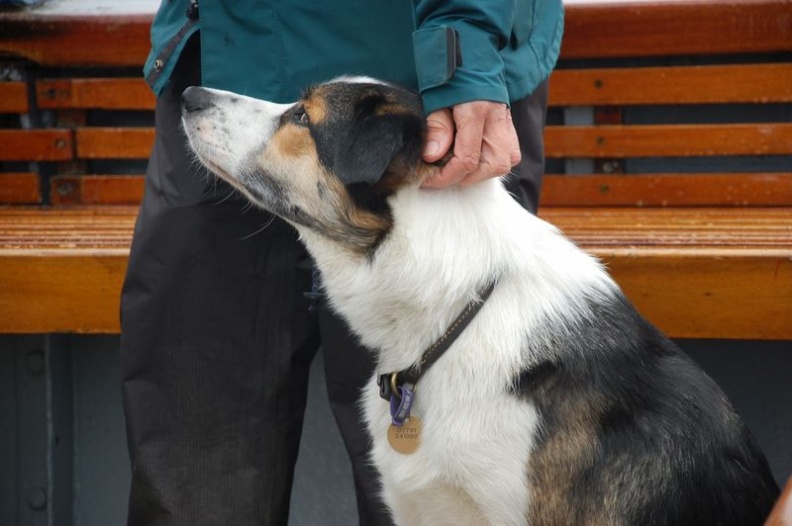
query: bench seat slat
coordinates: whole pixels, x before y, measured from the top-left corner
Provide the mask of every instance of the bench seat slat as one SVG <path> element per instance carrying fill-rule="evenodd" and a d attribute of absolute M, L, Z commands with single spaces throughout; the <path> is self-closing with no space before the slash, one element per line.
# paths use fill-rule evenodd
<path fill-rule="evenodd" d="M 717 208 L 649 209 L 603 208 L 595 210 L 543 207 L 541 215 L 562 229 L 587 250 L 602 258 L 611 272 L 640 311 L 673 337 L 712 338 L 791 339 L 792 330 L 788 315 L 792 308 L 792 208 L 733 209 Z M 118 304 L 136 212 L 134 206 L 43 210 L 14 208 L 0 210 L 0 322 L 0 332 L 90 332 L 109 333 L 118 332 Z M 622 242 L 613 246 L 609 238 L 619 235 Z M 729 236 L 743 243 L 738 247 L 731 246 Z M 685 308 L 679 308 L 680 298 L 684 298 Z"/>
<path fill-rule="evenodd" d="M 611 253 L 604 251 L 597 252 L 630 299 L 642 314 L 672 337 L 687 338 L 764 339 L 792 339 L 792 324 L 789 319 L 792 308 L 792 261 L 789 257 L 790 251 L 770 253 L 751 253 L 744 251 L 724 257 L 723 253 L 703 251 L 682 256 L 674 252 L 630 251 L 622 249 Z"/>
<path fill-rule="evenodd" d="M 611 208 L 585 209 L 566 207 L 542 207 L 540 216 L 557 225 L 574 239 L 608 239 L 612 236 L 647 238 L 641 243 L 671 247 L 691 241 L 702 247 L 716 248 L 724 243 L 723 235 L 731 236 L 730 244 L 740 242 L 745 246 L 754 246 L 759 249 L 783 248 L 792 245 L 792 207 L 749 208 Z M 131 239 L 137 209 L 133 207 L 103 207 L 81 209 L 56 209 L 50 210 L 10 208 L 0 210 L 0 239 L 24 239 L 31 247 L 37 243 L 57 244 L 57 240 L 68 238 L 122 239 L 127 247 Z M 0 256 L 10 247 L 0 241 Z"/>

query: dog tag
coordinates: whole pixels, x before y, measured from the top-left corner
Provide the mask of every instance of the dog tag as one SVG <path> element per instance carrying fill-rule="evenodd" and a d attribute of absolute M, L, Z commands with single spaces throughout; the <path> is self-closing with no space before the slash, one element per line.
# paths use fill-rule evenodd
<path fill-rule="evenodd" d="M 390 424 L 387 434 L 388 441 L 392 448 L 399 453 L 406 455 L 414 453 L 420 445 L 421 422 L 418 417 L 413 415 L 408 418 L 401 427 Z"/>

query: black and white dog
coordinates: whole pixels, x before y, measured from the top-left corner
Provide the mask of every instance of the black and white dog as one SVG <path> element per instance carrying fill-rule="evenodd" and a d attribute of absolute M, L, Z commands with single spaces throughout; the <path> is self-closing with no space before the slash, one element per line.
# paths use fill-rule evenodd
<path fill-rule="evenodd" d="M 420 161 L 425 131 L 421 101 L 414 93 L 368 78 L 348 77 L 313 87 L 294 104 L 275 104 L 206 88 L 188 88 L 183 95 L 183 126 L 198 159 L 255 203 L 294 224 L 317 263 L 332 306 L 345 317 L 361 341 L 376 353 L 377 374 L 361 398 L 372 441 L 372 459 L 382 476 L 382 495 L 399 525 L 759 525 L 770 510 L 778 492 L 766 461 L 722 391 L 690 359 L 636 312 L 600 264 L 546 223 L 523 210 L 497 181 L 440 190 L 420 189 L 421 182 L 439 168 Z"/>

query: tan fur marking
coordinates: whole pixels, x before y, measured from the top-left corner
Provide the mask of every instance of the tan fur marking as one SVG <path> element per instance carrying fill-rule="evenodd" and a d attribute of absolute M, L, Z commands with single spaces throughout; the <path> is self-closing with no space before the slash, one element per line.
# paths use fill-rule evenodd
<path fill-rule="evenodd" d="M 378 106 L 375 112 L 378 115 L 388 115 L 411 114 L 415 111 L 410 107 L 395 103 L 385 103 Z"/>
<path fill-rule="evenodd" d="M 311 156 L 316 157 L 316 146 L 308 128 L 291 123 L 287 123 L 279 128 L 272 138 L 269 147 L 278 152 L 285 157 L 294 158 L 294 157 Z"/>
<path fill-rule="evenodd" d="M 327 118 L 328 112 L 327 104 L 322 94 L 321 89 L 317 88 L 311 92 L 310 96 L 304 101 L 304 107 L 312 123 L 318 124 L 322 122 Z"/>
<path fill-rule="evenodd" d="M 361 234 L 366 232 L 372 241 L 385 231 L 390 228 L 390 221 L 386 218 L 361 209 L 356 206 L 352 200 L 343 184 L 335 177 L 328 175 L 323 180 L 332 193 L 338 196 L 340 203 L 339 211 L 342 216 L 342 221 L 347 224 Z"/>
<path fill-rule="evenodd" d="M 604 515 L 605 507 L 600 503 L 587 500 L 572 499 L 571 495 L 575 485 L 580 480 L 587 468 L 591 465 L 596 454 L 597 441 L 596 422 L 599 413 L 593 404 L 564 403 L 562 407 L 553 408 L 560 423 L 550 433 L 539 446 L 532 456 L 529 467 L 530 478 L 532 485 L 532 503 L 529 515 L 532 524 L 544 526 L 566 526 L 576 524 L 595 524 L 599 526 L 621 526 L 621 523 L 615 515 Z"/>
<path fill-rule="evenodd" d="M 274 172 L 282 175 L 277 180 L 288 192 L 291 200 L 314 222 L 313 227 L 355 253 L 366 253 L 390 227 L 390 219 L 361 209 L 356 206 L 343 184 L 334 176 L 326 171 L 319 161 L 315 145 L 307 129 L 288 123 L 276 133 L 268 146 L 262 163 L 265 168 L 269 165 L 275 168 Z"/>
<path fill-rule="evenodd" d="M 428 164 L 422 161 L 419 161 L 415 169 L 415 178 L 422 183 L 427 180 L 435 176 L 439 173 L 440 169 L 437 165 L 432 164 Z"/>
<path fill-rule="evenodd" d="M 402 188 L 426 180 L 420 170 L 423 163 L 419 163 L 419 166 L 410 166 L 398 159 L 392 162 L 375 186 L 384 194 L 393 194 Z"/>

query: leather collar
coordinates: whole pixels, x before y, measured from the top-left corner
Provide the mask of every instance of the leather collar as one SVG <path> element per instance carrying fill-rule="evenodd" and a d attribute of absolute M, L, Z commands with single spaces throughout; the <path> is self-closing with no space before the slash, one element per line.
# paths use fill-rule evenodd
<path fill-rule="evenodd" d="M 454 321 L 442 336 L 424 352 L 419 362 L 406 369 L 396 372 L 379 375 L 377 382 L 380 389 L 380 397 L 389 402 L 392 396 L 398 396 L 399 387 L 406 385 L 414 386 L 425 372 L 446 352 L 475 317 L 492 293 L 497 281 L 493 281 L 480 291 L 479 298 L 472 300 L 463 311 Z"/>

